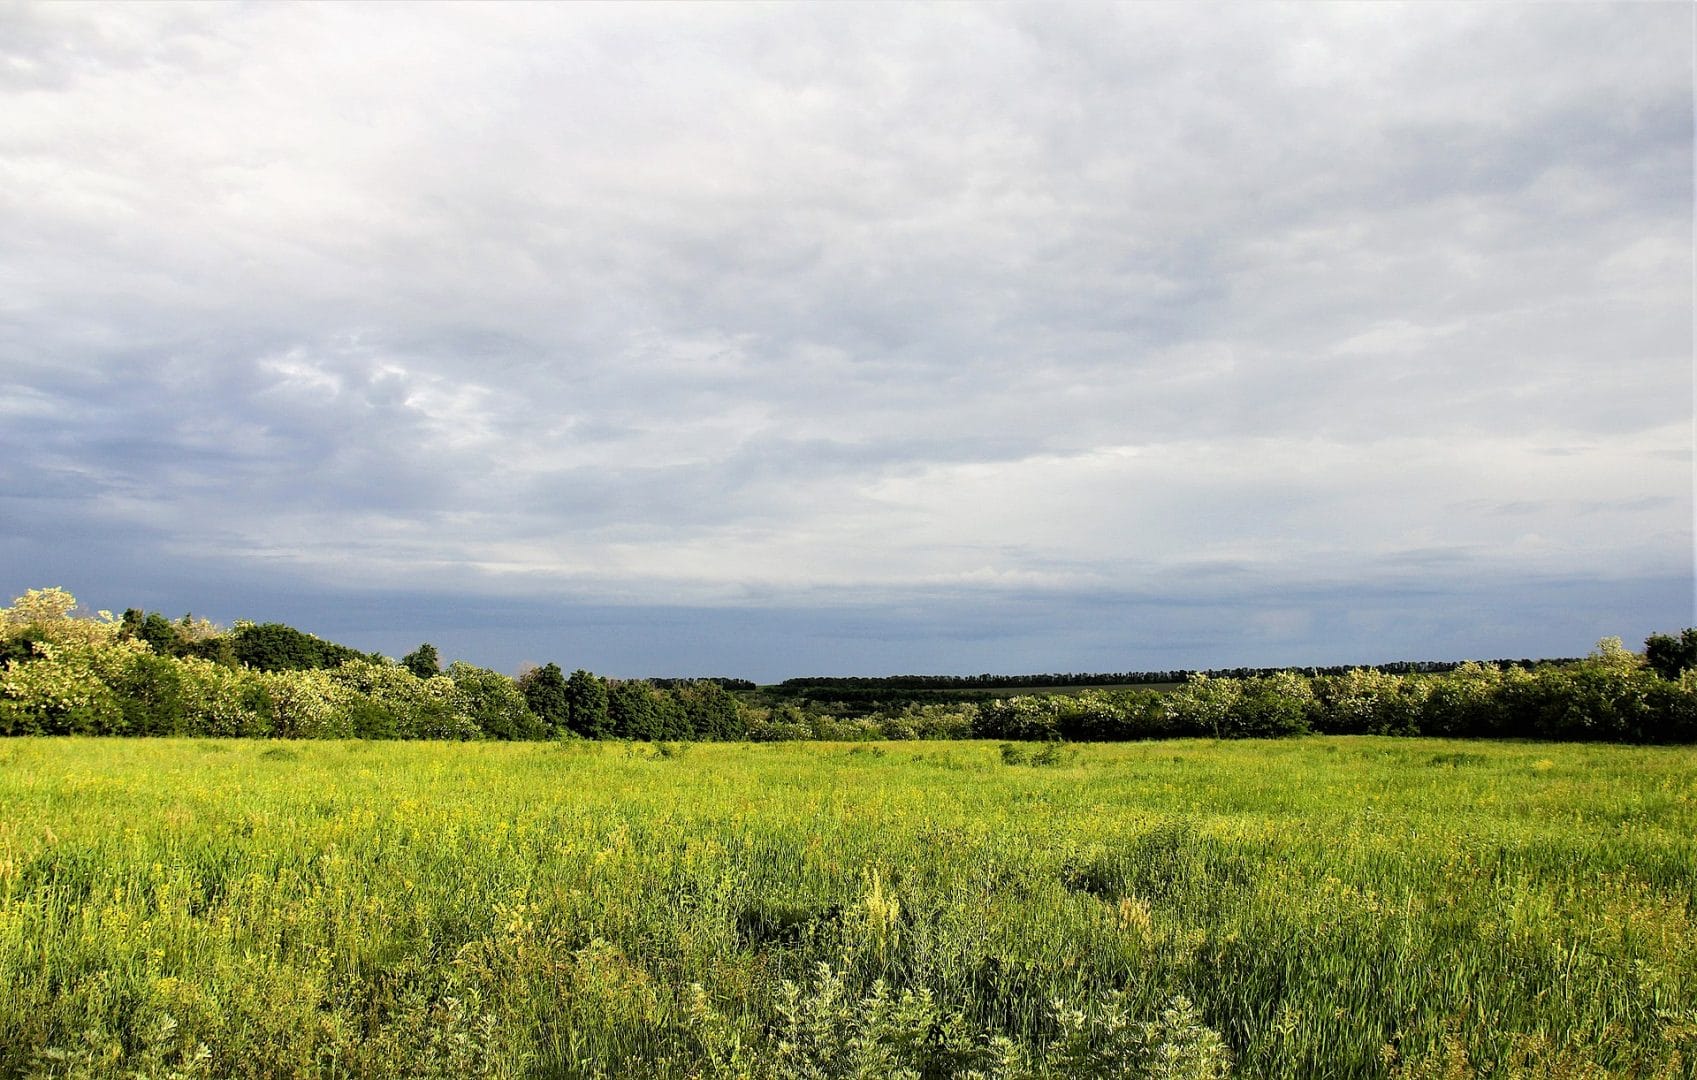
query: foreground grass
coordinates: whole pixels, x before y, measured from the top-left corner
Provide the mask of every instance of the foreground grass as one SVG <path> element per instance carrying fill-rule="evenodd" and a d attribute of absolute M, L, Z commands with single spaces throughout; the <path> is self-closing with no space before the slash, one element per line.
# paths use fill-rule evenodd
<path fill-rule="evenodd" d="M 1244 1076 L 1691 1076 L 1697 1051 L 1697 753 L 1683 749 L 1360 738 L 1079 746 L 1053 766 L 1006 765 L 995 744 L 693 745 L 662 754 L 649 746 L 45 739 L 0 742 L 0 1075 L 718 1075 L 832 1073 L 823 1046 L 864 1033 L 877 982 L 920 993 L 980 1045 L 999 1034 L 1018 1050 L 1051 1044 L 1067 1027 L 1054 1002 L 1146 1021 L 1186 997 Z M 841 1000 L 814 1013 L 801 1049 L 782 985 L 831 994 L 841 978 Z"/>

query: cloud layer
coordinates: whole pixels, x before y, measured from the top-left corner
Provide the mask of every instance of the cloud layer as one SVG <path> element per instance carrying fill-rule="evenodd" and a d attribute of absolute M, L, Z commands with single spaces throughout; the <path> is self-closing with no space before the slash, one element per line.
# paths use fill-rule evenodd
<path fill-rule="evenodd" d="M 1574 651 L 1571 633 L 1636 635 L 1692 620 L 1692 17 L 1684 5 L 1115 7 L 22 6 L 0 10 L 0 495 L 0 555 L 15 588 L 61 582 L 103 602 L 215 611 L 237 596 L 317 598 L 295 616 L 310 628 L 355 625 L 373 648 L 454 634 L 459 612 L 490 604 L 543 621 L 475 639 L 486 663 L 594 647 L 595 634 L 548 638 L 546 612 L 567 605 L 632 629 L 619 675 L 699 663 L 700 628 L 770 627 L 714 654 L 723 667 L 764 677 L 798 673 L 784 643 L 839 669 L 1082 667 L 1325 660 L 1364 645 L 1352 611 L 1400 610 L 1411 625 L 1467 596 L 1492 595 L 1504 653 Z M 1166 638 L 1114 615 L 1154 598 L 1194 611 Z M 1590 598 L 1558 634 L 1533 595 L 1570 587 Z M 1421 655 L 1455 655 L 1478 639 L 1438 619 Z M 1034 662 L 1057 642 L 1119 663 Z M 1044 612 L 1049 636 L 986 610 Z M 408 625 L 345 616 L 394 602 Z M 1175 639 L 1195 653 L 1153 663 L 1152 642 Z M 987 645 L 950 648 L 976 625 L 1000 626 Z"/>

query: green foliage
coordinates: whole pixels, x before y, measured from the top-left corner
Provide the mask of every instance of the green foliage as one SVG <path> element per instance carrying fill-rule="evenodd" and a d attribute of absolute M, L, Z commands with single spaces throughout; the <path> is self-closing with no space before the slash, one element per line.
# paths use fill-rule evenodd
<path fill-rule="evenodd" d="M 1198 733 L 1211 734 L 1217 738 L 1231 735 L 1240 725 L 1235 716 L 1243 702 L 1243 682 L 1230 678 L 1211 678 L 1205 675 L 1196 675 L 1180 688 L 1168 695 L 1163 704 L 1169 716 L 1173 717 L 1176 726 L 1183 726 Z"/>
<path fill-rule="evenodd" d="M 514 680 L 500 673 L 476 667 L 463 661 L 456 661 L 448 668 L 447 675 L 454 685 L 452 701 L 455 711 L 469 719 L 485 737 L 503 740 L 546 738 L 546 730 L 542 721 L 530 708 Z"/>
<path fill-rule="evenodd" d="M 437 650 L 432 644 L 425 642 L 412 652 L 401 657 L 400 665 L 420 679 L 428 679 L 441 674 L 441 663 Z"/>
<path fill-rule="evenodd" d="M 187 729 L 181 665 L 163 655 L 142 654 L 131 657 L 114 678 L 113 689 L 119 700 L 123 716 L 120 729 L 129 735 L 182 735 Z"/>
<path fill-rule="evenodd" d="M 1125 994 L 1115 991 L 1079 1007 L 1058 1006 L 1055 1014 L 1061 1033 L 1043 1058 L 1049 1075 L 1065 1077 L 1116 1078 L 1161 1078 L 1165 1080 L 1225 1080 L 1231 1073 L 1231 1056 L 1219 1033 L 1206 1025 L 1189 999 L 1178 995 L 1153 1018 L 1139 1023 L 1129 1009 Z"/>
<path fill-rule="evenodd" d="M 424 643 L 400 664 L 366 656 L 278 624 L 241 624 L 229 636 L 188 615 L 176 623 L 130 608 L 122 618 L 77 615 L 75 598 L 60 588 L 27 592 L 0 615 L 0 734 L 268 734 L 289 737 L 524 739 L 566 736 L 652 740 L 847 741 L 978 738 L 1049 743 L 1192 737 L 1279 738 L 1310 733 L 1504 737 L 1644 743 L 1697 742 L 1697 669 L 1677 670 L 1680 641 L 1656 634 L 1649 657 L 1632 653 L 1611 637 L 1584 660 L 1538 666 L 1463 663 L 1446 672 L 1396 675 L 1366 668 L 1310 677 L 1287 671 L 1236 677 L 1196 675 L 1169 692 L 1089 686 L 1077 692 L 1020 696 L 979 703 L 906 705 L 890 713 L 846 713 L 822 702 L 748 706 L 718 680 L 608 681 L 580 668 L 567 678 L 555 663 L 529 672 L 517 681 L 461 662 L 442 675 L 434 647 Z M 244 674 L 217 677 L 199 664 L 230 664 L 239 656 Z M 328 677 L 273 678 L 325 670 Z"/>
<path fill-rule="evenodd" d="M 185 730 L 200 735 L 219 737 L 244 736 L 264 736 L 272 734 L 275 705 L 264 676 L 250 669 L 230 667 L 190 656 L 177 664 L 181 684 Z"/>
<path fill-rule="evenodd" d="M 455 682 L 439 674 L 423 680 L 401 665 L 354 659 L 329 673 L 332 680 L 352 691 L 356 705 L 352 718 L 355 735 L 368 738 L 476 739 L 481 733 L 474 722 L 455 708 Z"/>
<path fill-rule="evenodd" d="M 1320 677 L 1312 681 L 1317 702 L 1315 724 L 1316 730 L 1327 733 L 1350 733 L 1388 735 L 1410 735 L 1418 733 L 1418 711 L 1425 698 L 1409 693 L 1412 687 L 1425 685 L 1400 676 L 1364 669 L 1354 669 L 1341 675 Z"/>
<path fill-rule="evenodd" d="M 520 677 L 518 685 L 532 713 L 540 719 L 548 736 L 557 737 L 569 732 L 569 702 L 564 674 L 557 664 L 551 662 L 541 667 L 530 670 Z"/>
<path fill-rule="evenodd" d="M 663 738 L 666 734 L 663 719 L 664 705 L 658 700 L 656 691 L 649 682 L 637 680 L 617 680 L 608 686 L 608 719 L 612 735 L 618 738 L 651 741 Z"/>
<path fill-rule="evenodd" d="M 1056 1034 L 1037 1052 L 990 1028 L 975 1029 L 961 1013 L 945 1011 L 930 988 L 894 990 L 880 978 L 863 995 L 850 994 L 843 973 L 820 961 L 806 982 L 782 981 L 775 1006 L 776 1020 L 750 1054 L 698 984 L 692 988 L 690 1016 L 714 1075 L 770 1077 L 774 1080 L 920 1080 L 927 1078 L 1018 1080 L 1060 1077 L 1078 1080 L 1226 1080 L 1232 1059 L 1218 1032 L 1206 1026 L 1188 998 L 1177 996 L 1153 1018 L 1139 1022 L 1130 1012 L 1126 995 L 1116 991 L 1078 1007 L 1057 1000 L 1051 1007 Z"/>
<path fill-rule="evenodd" d="M 1053 767 L 1068 763 L 1076 758 L 1076 749 L 1055 740 L 1041 745 L 1035 749 L 1028 749 L 1026 745 L 1004 742 L 998 748 L 1003 765 L 1029 765 L 1041 767 Z"/>
<path fill-rule="evenodd" d="M 0 732 L 19 735 L 116 734 L 125 732 L 125 702 L 118 689 L 143 646 L 136 643 L 113 641 L 106 643 L 40 640 L 33 644 L 33 658 L 25 662 L 10 660 L 0 678 Z"/>
<path fill-rule="evenodd" d="M 175 628 L 171 622 L 158 612 L 149 613 L 143 618 L 136 609 L 129 609 L 124 613 L 122 624 L 126 630 L 133 628 L 134 636 L 145 642 L 157 654 L 163 656 L 174 655 L 178 640 Z"/>
<path fill-rule="evenodd" d="M 769 717 L 758 718 L 748 726 L 748 739 L 753 742 L 782 742 L 812 740 L 816 731 L 811 724 L 790 716 L 781 715 L 778 710 L 773 710 Z"/>
<path fill-rule="evenodd" d="M 910 705 L 894 715 L 877 720 L 877 736 L 884 739 L 898 740 L 915 739 L 952 739 L 971 738 L 980 707 L 972 703 L 948 704 Z"/>
<path fill-rule="evenodd" d="M 0 610 L 0 634 L 8 638 L 33 628 L 54 641 L 64 641 L 75 638 L 86 643 L 98 640 L 107 640 L 114 636 L 116 625 L 109 612 L 100 612 L 96 619 L 77 618 L 78 603 L 73 595 L 62 588 L 52 587 L 43 589 L 31 589 L 15 599 L 10 607 Z"/>
<path fill-rule="evenodd" d="M 783 981 L 763 1058 L 769 1075 L 797 1080 L 847 1080 L 851 1078 L 911 1080 L 929 1077 L 1008 1075 L 1003 1066 L 1018 1058 L 1016 1050 L 970 1031 L 959 1015 L 945 1015 L 928 989 L 892 992 L 883 980 L 876 980 L 868 993 L 855 999 L 847 996 L 842 974 L 820 961 L 806 986 Z"/>
<path fill-rule="evenodd" d="M 0 669 L 15 661 L 20 663 L 29 661 L 43 654 L 35 647 L 40 643 L 49 641 L 48 635 L 41 627 L 33 625 L 24 625 L 8 629 L 9 633 L 0 639 Z"/>
<path fill-rule="evenodd" d="M 1031 764 L 1036 766 L 1047 767 L 1058 766 L 1068 761 L 1075 756 L 1075 752 L 1057 740 L 1045 744 L 1031 756 Z"/>
<path fill-rule="evenodd" d="M 1310 730 L 1310 719 L 1316 708 L 1317 699 L 1309 679 L 1289 672 L 1242 681 L 1241 692 L 1222 725 L 1222 735 L 1236 738 L 1273 738 L 1305 734 Z"/>
<path fill-rule="evenodd" d="M 239 624 L 229 637 L 231 653 L 238 662 L 265 672 L 294 671 L 333 668 L 352 660 L 366 659 L 365 655 L 349 647 L 326 641 L 283 624 L 275 623 L 253 624 Z"/>
<path fill-rule="evenodd" d="M 130 608 L 125 611 L 118 625 L 118 637 L 141 640 L 157 655 L 180 659 L 191 658 L 205 659 L 230 666 L 237 664 L 231 639 L 218 627 L 205 619 L 197 619 L 189 614 L 174 622 L 157 612 L 144 613 L 138 609 Z"/>
<path fill-rule="evenodd" d="M 1685 628 L 1677 637 L 1666 634 L 1653 634 L 1645 640 L 1645 658 L 1650 667 L 1664 679 L 1677 680 L 1683 672 L 1697 668 L 1697 628 Z"/>
<path fill-rule="evenodd" d="M 61 588 L 28 590 L 0 613 L 0 641 L 5 641 L 7 657 L 0 673 L 0 734 L 116 734 L 128 731 L 133 720 L 148 726 L 157 715 L 167 728 L 173 724 L 175 688 L 169 674 L 142 665 L 150 652 L 145 644 L 125 638 L 109 612 L 100 612 L 94 618 L 78 617 L 75 597 Z"/>
<path fill-rule="evenodd" d="M 708 740 L 742 739 L 747 733 L 747 722 L 734 695 L 715 682 L 702 680 L 687 683 L 674 689 L 672 693 L 682 720 L 682 725 L 692 737 Z"/>
<path fill-rule="evenodd" d="M 973 732 L 976 737 L 1045 741 L 1059 737 L 1060 705 L 1054 697 L 1022 696 L 1004 700 L 998 700 L 980 707 Z"/>
<path fill-rule="evenodd" d="M 358 696 L 355 690 L 323 669 L 305 669 L 261 673 L 262 684 L 272 708 L 271 735 L 283 738 L 349 738 L 355 734 L 354 719 Z M 372 722 L 369 713 L 365 718 L 367 723 Z"/>
<path fill-rule="evenodd" d="M 613 733 L 609 713 L 607 685 L 598 677 L 582 668 L 574 671 L 566 683 L 567 725 L 573 733 L 588 738 L 603 738 Z"/>

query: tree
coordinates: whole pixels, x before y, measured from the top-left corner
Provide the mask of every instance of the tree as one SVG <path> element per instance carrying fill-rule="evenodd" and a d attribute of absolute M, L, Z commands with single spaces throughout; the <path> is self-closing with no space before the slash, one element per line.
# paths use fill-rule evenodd
<path fill-rule="evenodd" d="M 10 643 L 20 638 L 64 644 L 104 645 L 120 636 L 120 623 L 108 611 L 99 611 L 92 618 L 76 616 L 78 604 L 74 596 L 64 589 L 56 588 L 32 589 L 14 600 L 12 607 L 0 609 L 0 642 Z"/>
<path fill-rule="evenodd" d="M 405 668 L 421 679 L 427 679 L 440 674 L 441 667 L 438 652 L 432 644 L 425 642 L 412 652 L 402 657 L 400 661 L 401 666 Z"/>
<path fill-rule="evenodd" d="M 1653 634 L 1645 640 L 1645 658 L 1651 668 L 1664 678 L 1672 680 L 1677 679 L 1682 671 L 1697 668 L 1697 628 L 1685 628 L 1676 639 L 1671 635 L 1659 633 Z"/>
<path fill-rule="evenodd" d="M 463 661 L 455 661 L 446 672 L 454 684 L 453 696 L 456 709 L 473 719 L 486 737 L 505 740 L 543 738 L 546 732 L 543 724 L 527 703 L 525 698 L 513 680 L 497 672 L 476 667 Z"/>
<path fill-rule="evenodd" d="M 569 713 L 568 723 L 571 731 L 588 738 L 601 738 L 610 734 L 610 729 L 607 688 L 600 678 L 584 669 L 578 669 L 572 673 L 566 688 Z"/>
<path fill-rule="evenodd" d="M 160 656 L 177 656 L 179 639 L 176 626 L 164 616 L 157 612 L 147 613 L 137 629 L 136 636 L 148 644 L 154 653 Z"/>
<path fill-rule="evenodd" d="M 675 689 L 674 696 L 687 724 L 695 738 L 706 740 L 739 739 L 747 734 L 746 722 L 739 709 L 735 697 L 716 683 L 708 681 L 696 681 Z"/>
<path fill-rule="evenodd" d="M 122 729 L 126 734 L 160 736 L 184 734 L 185 717 L 180 666 L 167 656 L 138 652 L 109 684 L 118 696 L 123 718 Z"/>
<path fill-rule="evenodd" d="M 652 686 L 642 680 L 622 680 L 611 683 L 608 692 L 608 708 L 611 733 L 618 738 L 646 740 L 657 740 L 664 737 L 664 729 Z"/>
<path fill-rule="evenodd" d="M 254 624 L 239 624 L 230 636 L 231 650 L 237 661 L 262 671 L 310 670 L 335 667 L 349 660 L 368 659 L 365 655 L 349 647 L 330 642 L 283 624 L 276 623 Z"/>
<path fill-rule="evenodd" d="M 519 679 L 519 686 L 530 709 L 545 725 L 547 734 L 551 737 L 563 734 L 568 730 L 569 711 L 566 681 L 562 671 L 556 663 L 550 662 L 542 667 L 528 671 Z"/>

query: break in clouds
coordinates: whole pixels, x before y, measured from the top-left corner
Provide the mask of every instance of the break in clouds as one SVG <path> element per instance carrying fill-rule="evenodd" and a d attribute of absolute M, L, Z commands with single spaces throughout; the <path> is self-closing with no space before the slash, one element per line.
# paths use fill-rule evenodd
<path fill-rule="evenodd" d="M 1692 9 L 1684 5 L 503 7 L 23 5 L 0 8 L 0 559 L 10 591 L 60 584 L 99 604 L 275 619 L 393 653 L 427 638 L 480 663 L 556 659 L 616 674 L 1104 669 L 1581 653 L 1602 633 L 1635 638 L 1692 622 Z"/>

